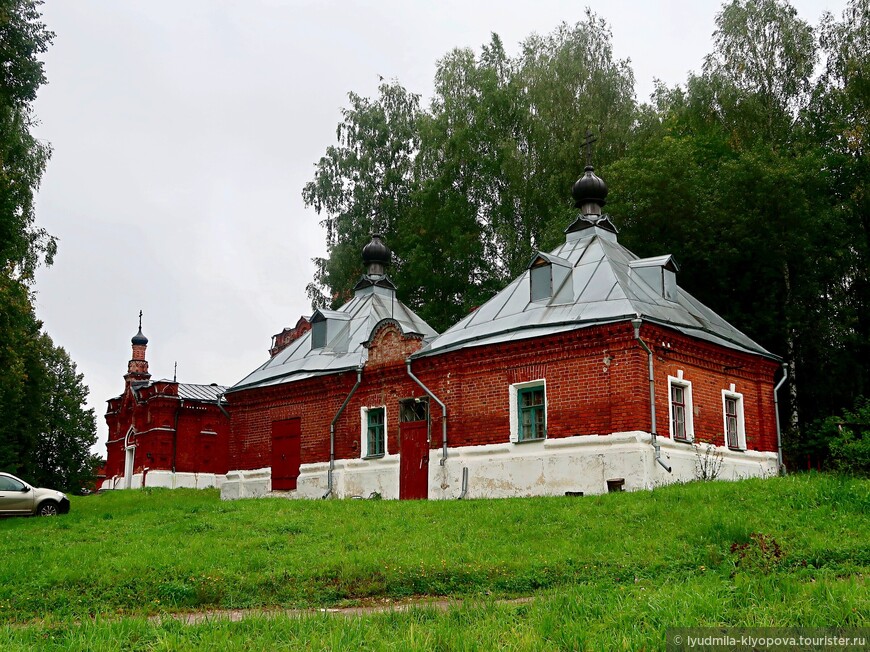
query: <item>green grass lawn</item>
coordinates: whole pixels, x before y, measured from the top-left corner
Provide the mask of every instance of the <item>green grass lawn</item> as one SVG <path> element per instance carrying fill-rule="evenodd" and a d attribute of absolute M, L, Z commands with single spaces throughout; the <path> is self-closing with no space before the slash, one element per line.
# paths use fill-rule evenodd
<path fill-rule="evenodd" d="M 0 649 L 317 649 L 663 649 L 666 628 L 681 626 L 868 626 L 870 609 L 866 578 L 870 562 L 870 482 L 827 475 L 806 475 L 760 481 L 695 483 L 643 492 L 592 497 L 438 502 L 257 500 L 221 502 L 215 491 L 151 490 L 110 493 L 74 499 L 70 515 L 53 519 L 7 519 L 0 522 L 4 553 L 0 558 Z M 464 597 L 464 603 L 445 612 L 427 608 L 350 618 L 332 616 L 280 617 L 191 625 L 146 616 L 207 608 L 323 607 L 418 596 Z M 536 596 L 527 604 L 499 603 L 500 597 Z"/>

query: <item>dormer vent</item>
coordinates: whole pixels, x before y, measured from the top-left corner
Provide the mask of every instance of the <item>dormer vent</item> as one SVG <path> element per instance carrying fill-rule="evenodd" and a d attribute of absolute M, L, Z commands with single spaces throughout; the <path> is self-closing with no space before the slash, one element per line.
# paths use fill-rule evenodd
<path fill-rule="evenodd" d="M 542 302 L 565 303 L 573 300 L 572 265 L 570 261 L 539 251 L 532 260 L 528 267 L 530 271 L 530 302 Z"/>
<path fill-rule="evenodd" d="M 671 254 L 656 257 L 634 260 L 629 263 L 630 273 L 637 276 L 660 296 L 669 301 L 677 301 L 678 294 L 677 290 L 676 273 L 680 268 Z"/>
<path fill-rule="evenodd" d="M 343 312 L 324 310 L 316 310 L 311 319 L 311 346 L 312 350 L 328 348 L 334 351 L 342 351 L 347 349 L 347 336 L 346 327 L 352 316 Z"/>

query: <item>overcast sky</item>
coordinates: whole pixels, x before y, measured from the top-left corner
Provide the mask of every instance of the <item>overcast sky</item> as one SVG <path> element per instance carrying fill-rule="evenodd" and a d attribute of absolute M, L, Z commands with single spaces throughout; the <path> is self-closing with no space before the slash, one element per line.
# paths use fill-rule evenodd
<path fill-rule="evenodd" d="M 314 271 L 310 259 L 326 252 L 318 215 L 304 207 L 300 191 L 334 137 L 348 91 L 373 97 L 380 78 L 395 79 L 429 103 L 436 60 L 455 47 L 480 48 L 496 31 L 512 56 L 529 33 L 549 33 L 562 21 L 573 23 L 583 19 L 583 3 L 565 1 L 385 0 L 331 2 L 310 0 L 52 0 L 43 7 L 45 21 L 57 37 L 45 59 L 48 81 L 37 98 L 38 136 L 50 142 L 54 151 L 39 193 L 36 221 L 60 239 L 55 264 L 37 274 L 37 312 L 54 341 L 68 350 L 90 389 L 90 405 L 96 409 L 100 440 L 94 450 L 105 455 L 105 400 L 120 393 L 141 308 L 152 378 L 171 378 L 176 360 L 181 382 L 234 384 L 267 359 L 271 336 L 311 311 L 304 290 Z M 632 60 L 638 100 L 648 99 L 655 77 L 670 85 L 684 82 L 689 70 L 699 71 L 710 46 L 719 2 L 704 0 L 612 0 L 587 3 L 612 27 L 615 56 Z M 796 0 L 800 16 L 815 25 L 825 9 L 840 15 L 846 1 Z"/>

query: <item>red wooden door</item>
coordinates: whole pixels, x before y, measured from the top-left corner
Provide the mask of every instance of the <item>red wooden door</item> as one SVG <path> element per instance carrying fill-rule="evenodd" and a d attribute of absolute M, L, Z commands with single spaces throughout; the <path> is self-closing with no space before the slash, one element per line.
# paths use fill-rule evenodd
<path fill-rule="evenodd" d="M 297 488 L 297 480 L 300 471 L 301 457 L 301 418 L 293 418 L 293 419 L 272 422 L 272 490 L 292 490 Z"/>
<path fill-rule="evenodd" d="M 400 480 L 399 495 L 400 499 L 428 499 L 428 474 L 429 454 L 426 420 L 400 423 Z"/>

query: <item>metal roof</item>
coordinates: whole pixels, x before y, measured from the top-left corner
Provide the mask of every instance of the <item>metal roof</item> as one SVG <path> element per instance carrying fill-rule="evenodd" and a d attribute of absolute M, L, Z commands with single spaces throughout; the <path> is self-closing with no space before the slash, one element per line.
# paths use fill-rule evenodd
<path fill-rule="evenodd" d="M 188 400 L 217 403 L 220 396 L 224 394 L 228 388 L 225 386 L 214 384 L 200 384 L 180 383 L 167 379 L 136 382 L 131 384 L 133 391 L 137 393 L 145 388 L 152 387 L 157 384 L 177 384 L 179 397 Z M 122 398 L 122 395 L 114 398 Z"/>
<path fill-rule="evenodd" d="M 315 376 L 337 373 L 358 367 L 366 362 L 369 353 L 365 345 L 376 326 L 384 320 L 392 320 L 398 323 L 403 333 L 420 335 L 425 340 L 435 337 L 438 333 L 400 301 L 396 298 L 394 290 L 376 285 L 371 285 L 357 291 L 353 299 L 336 311 L 318 311 L 327 319 L 338 319 L 343 325 L 332 334 L 324 347 L 312 349 L 312 330 L 306 333 L 229 389 L 230 392 L 246 389 L 292 382 Z"/>
<path fill-rule="evenodd" d="M 178 396 L 187 400 L 196 400 L 204 402 L 218 402 L 220 396 L 227 391 L 227 387 L 214 384 L 202 385 L 198 384 L 178 383 Z"/>
<path fill-rule="evenodd" d="M 474 346 L 480 346 L 542 336 L 602 324 L 629 320 L 640 317 L 648 321 L 668 326 L 686 334 L 734 349 L 778 359 L 679 287 L 675 301 L 668 300 L 637 273 L 632 273 L 631 264 L 639 258 L 617 242 L 615 235 L 595 226 L 569 236 L 566 242 L 551 252 L 552 256 L 570 261 L 573 299 L 565 302 L 561 291 L 548 302 L 530 300 L 530 271 L 527 270 L 486 303 L 426 345 L 411 357 L 424 357 Z M 645 261 L 663 264 L 673 261 L 668 255 Z"/>

